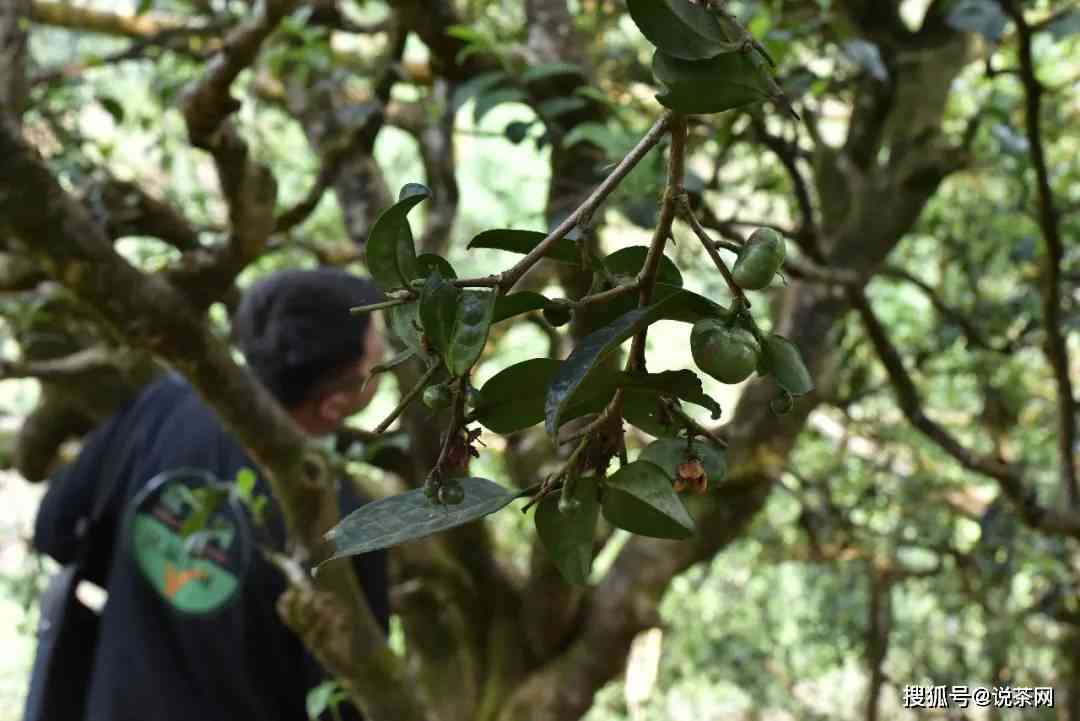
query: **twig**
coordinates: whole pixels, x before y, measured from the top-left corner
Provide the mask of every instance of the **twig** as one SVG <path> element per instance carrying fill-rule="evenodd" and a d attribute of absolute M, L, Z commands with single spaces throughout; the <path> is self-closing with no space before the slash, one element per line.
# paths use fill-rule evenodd
<path fill-rule="evenodd" d="M 503 293 L 508 293 L 527 271 L 541 259 L 554 244 L 563 238 L 577 225 L 587 222 L 607 197 L 661 139 L 667 131 L 673 115 L 667 111 L 610 174 L 577 209 L 519 262 L 499 276 L 498 285 Z"/>
<path fill-rule="evenodd" d="M 1061 266 L 1064 256 L 1064 246 L 1043 144 L 1041 121 L 1041 100 L 1044 89 L 1035 73 L 1032 46 L 1032 29 L 1025 19 L 1022 5 L 1013 0 L 1002 4 L 1016 23 L 1019 42 L 1020 77 L 1025 90 L 1026 108 L 1026 128 L 1032 163 L 1036 172 L 1039 203 L 1039 223 L 1046 246 L 1042 267 L 1041 290 L 1043 325 L 1047 336 L 1044 351 L 1053 370 L 1057 386 L 1059 471 L 1061 483 L 1071 508 L 1080 507 L 1080 491 L 1078 487 L 1074 457 L 1077 438 L 1076 403 L 1073 393 L 1067 344 L 1061 330 Z"/>
<path fill-rule="evenodd" d="M 729 289 L 733 296 L 741 300 L 746 308 L 750 309 L 751 305 L 745 294 L 735 281 L 730 270 L 717 251 L 715 242 L 709 236 L 692 211 L 687 198 L 682 196 L 683 217 L 688 223 L 703 245 L 727 284 Z"/>
<path fill-rule="evenodd" d="M 394 307 L 412 302 L 414 298 L 407 298 L 405 299 L 394 299 L 363 306 L 351 307 L 349 312 L 353 315 L 358 315 Z"/>
<path fill-rule="evenodd" d="M 1004 493 L 1017 508 L 1022 519 L 1032 528 L 1051 535 L 1065 535 L 1080 539 L 1080 514 L 1040 506 L 1033 491 L 1026 487 L 1021 477 L 1014 468 L 993 458 L 976 454 L 964 446 L 947 430 L 925 414 L 919 393 L 898 351 L 860 288 L 848 287 L 848 298 L 861 317 L 867 334 L 890 379 L 901 410 L 912 425 L 931 441 L 966 468 L 995 479 Z"/>
<path fill-rule="evenodd" d="M 413 388 L 404 396 L 400 402 L 382 422 L 374 429 L 374 433 L 379 434 L 385 432 L 390 425 L 423 390 L 427 383 L 435 373 L 439 369 L 440 365 L 436 363 L 429 368 Z"/>
<path fill-rule="evenodd" d="M 639 307 L 646 307 L 650 302 L 663 250 L 670 235 L 679 200 L 684 196 L 683 180 L 685 173 L 685 159 L 687 128 L 685 116 L 674 114 L 668 114 L 671 142 L 667 181 L 659 219 L 643 266 L 637 277 L 639 285 Z M 645 370 L 645 350 L 648 328 L 646 327 L 636 334 L 633 340 L 627 367 L 631 370 Z"/>

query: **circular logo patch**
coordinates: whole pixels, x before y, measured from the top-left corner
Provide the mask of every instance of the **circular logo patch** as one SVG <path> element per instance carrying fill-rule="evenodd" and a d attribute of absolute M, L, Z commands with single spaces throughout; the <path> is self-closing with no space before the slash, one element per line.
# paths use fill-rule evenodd
<path fill-rule="evenodd" d="M 247 518 L 230 494 L 230 486 L 219 481 L 211 474 L 197 469 L 176 469 L 158 475 L 136 496 L 127 512 L 126 526 L 134 560 L 141 574 L 166 602 L 179 611 L 192 614 L 209 614 L 226 606 L 236 595 L 250 563 L 252 546 Z"/>

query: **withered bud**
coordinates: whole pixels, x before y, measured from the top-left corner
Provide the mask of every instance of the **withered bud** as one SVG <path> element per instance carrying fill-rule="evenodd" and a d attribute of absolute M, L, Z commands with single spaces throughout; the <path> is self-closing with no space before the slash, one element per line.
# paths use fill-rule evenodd
<path fill-rule="evenodd" d="M 700 459 L 696 457 L 690 457 L 676 467 L 675 478 L 673 486 L 676 492 L 681 492 L 691 485 L 694 493 L 703 494 L 708 490 L 708 478 L 704 467 Z"/>

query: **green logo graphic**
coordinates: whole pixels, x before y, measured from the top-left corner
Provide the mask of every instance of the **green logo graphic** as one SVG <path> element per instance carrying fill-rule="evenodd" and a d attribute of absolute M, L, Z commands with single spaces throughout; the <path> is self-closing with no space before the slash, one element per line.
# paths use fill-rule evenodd
<path fill-rule="evenodd" d="M 142 575 L 167 603 L 179 611 L 194 614 L 208 614 L 223 608 L 235 597 L 250 559 L 250 542 L 246 519 L 228 498 L 228 488 L 204 471 L 181 469 L 163 474 L 153 479 L 134 501 L 128 513 L 128 529 L 134 560 Z M 195 515 L 203 516 L 201 527 L 191 532 L 184 525 Z"/>

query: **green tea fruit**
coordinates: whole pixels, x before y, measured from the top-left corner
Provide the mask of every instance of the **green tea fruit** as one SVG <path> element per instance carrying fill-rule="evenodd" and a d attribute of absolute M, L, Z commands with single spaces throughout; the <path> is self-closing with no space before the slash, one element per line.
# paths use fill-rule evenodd
<path fill-rule="evenodd" d="M 701 319 L 692 327 L 690 343 L 692 355 L 698 367 L 721 382 L 731 384 L 742 382 L 754 372 L 757 366 L 760 348 L 754 336 L 747 330 L 737 327 L 728 327 L 723 321 L 716 319 Z"/>
<path fill-rule="evenodd" d="M 782 266 L 786 252 L 785 242 L 782 236 L 774 230 L 766 228 L 759 228 L 751 236 L 740 252 L 732 273 L 735 282 L 745 290 L 759 290 L 768 286 L 776 273 Z"/>

